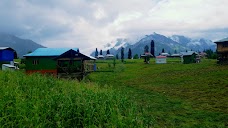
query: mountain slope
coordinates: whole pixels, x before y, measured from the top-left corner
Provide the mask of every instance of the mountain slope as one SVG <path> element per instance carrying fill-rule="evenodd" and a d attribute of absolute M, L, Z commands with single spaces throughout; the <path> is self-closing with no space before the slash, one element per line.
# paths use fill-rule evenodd
<path fill-rule="evenodd" d="M 109 49 L 111 53 L 112 54 L 116 55 L 117 53 L 120 57 L 120 53 L 121 47 L 116 47 L 116 45 L 119 46 L 123 46 L 125 49 L 125 57 L 126 59 L 129 48 L 131 48 L 133 54 L 132 55 L 138 54 L 139 55 L 144 53 L 144 48 L 147 44 L 150 48 L 150 44 L 151 40 L 154 40 L 155 44 L 155 54 L 157 55 L 161 52 L 164 47 L 165 51 L 165 52 L 172 53 L 174 53 L 175 49 L 178 52 L 189 50 L 200 51 L 202 51 L 206 49 L 211 49 L 215 51 L 215 45 L 211 40 L 203 39 L 204 38 L 198 39 L 192 39 L 184 36 L 178 35 L 174 35 L 170 37 L 167 37 L 163 35 L 155 33 L 153 33 L 153 34 L 142 37 L 141 40 L 138 41 L 134 43 L 131 42 L 131 43 L 126 39 L 118 39 L 105 47 L 104 48 L 105 50 Z M 106 54 L 106 51 L 103 50 L 103 54 Z M 94 52 L 90 55 L 94 56 Z"/>
<path fill-rule="evenodd" d="M 28 53 L 28 52 L 33 51 L 38 48 L 42 48 L 45 47 L 41 45 L 34 42 L 34 41 L 26 39 L 22 39 L 17 37 L 13 35 L 7 34 L 0 34 L 0 47 L 10 47 L 14 49 L 17 53 L 19 58 L 24 57 L 22 56 Z"/>

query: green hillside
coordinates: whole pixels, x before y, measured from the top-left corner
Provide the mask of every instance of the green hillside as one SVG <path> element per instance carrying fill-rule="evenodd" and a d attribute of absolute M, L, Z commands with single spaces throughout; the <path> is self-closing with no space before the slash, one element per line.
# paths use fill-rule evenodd
<path fill-rule="evenodd" d="M 109 85 L 127 95 L 132 101 L 140 106 L 145 110 L 143 114 L 148 117 L 147 120 L 151 126 L 160 127 L 224 127 L 228 126 L 227 119 L 228 121 L 228 66 L 217 65 L 215 60 L 202 60 L 202 63 L 196 64 L 182 64 L 176 59 L 169 59 L 167 64 L 154 64 L 154 59 L 151 64 L 144 64 L 142 60 L 129 60 L 124 64 L 118 63 L 113 71 L 115 72 L 98 72 L 91 74 L 87 79 L 100 85 Z M 102 62 L 98 63 L 99 70 L 112 70 L 109 65 L 113 62 L 108 62 L 109 64 Z"/>

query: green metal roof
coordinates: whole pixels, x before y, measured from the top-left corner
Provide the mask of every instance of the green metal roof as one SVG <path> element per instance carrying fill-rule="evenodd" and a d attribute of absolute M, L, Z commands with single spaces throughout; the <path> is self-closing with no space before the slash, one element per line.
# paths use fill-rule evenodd
<path fill-rule="evenodd" d="M 70 50 L 70 48 L 39 48 L 34 51 L 34 52 L 24 55 L 24 57 L 40 56 L 58 56 Z M 77 51 L 78 49 L 79 48 L 74 48 L 71 50 L 73 50 Z"/>
<path fill-rule="evenodd" d="M 221 40 L 215 42 L 215 43 L 222 42 L 228 42 L 228 37 L 226 38 L 225 38 Z"/>

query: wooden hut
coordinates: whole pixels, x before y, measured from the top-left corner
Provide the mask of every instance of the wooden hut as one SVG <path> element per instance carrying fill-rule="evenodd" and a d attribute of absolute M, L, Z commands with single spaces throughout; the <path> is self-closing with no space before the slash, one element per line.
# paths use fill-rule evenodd
<path fill-rule="evenodd" d="M 95 60 L 95 58 L 90 56 L 88 56 L 79 52 L 77 48 L 72 49 L 64 48 L 38 48 L 38 49 L 31 53 L 23 56 L 25 57 L 26 71 L 27 73 L 31 73 L 38 72 L 44 74 L 51 74 L 60 77 L 74 77 L 83 76 L 84 74 L 93 70 L 93 65 L 88 61 L 91 60 Z"/>
<path fill-rule="evenodd" d="M 195 63 L 198 61 L 196 60 L 197 58 L 198 53 L 193 51 L 186 51 L 188 52 L 183 52 L 179 53 L 181 54 L 181 60 L 184 64 Z"/>
<path fill-rule="evenodd" d="M 228 64 L 228 38 L 226 38 L 215 42 L 217 45 L 217 49 L 218 59 L 218 63 L 222 64 L 225 63 L 223 64 Z"/>

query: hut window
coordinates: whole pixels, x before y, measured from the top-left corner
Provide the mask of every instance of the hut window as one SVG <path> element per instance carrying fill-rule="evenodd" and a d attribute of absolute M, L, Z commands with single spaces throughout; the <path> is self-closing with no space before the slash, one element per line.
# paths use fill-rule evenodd
<path fill-rule="evenodd" d="M 228 47 L 228 43 L 225 44 L 224 42 L 223 47 Z"/>
<path fill-rule="evenodd" d="M 33 65 L 38 65 L 39 64 L 39 60 L 33 60 Z"/>

